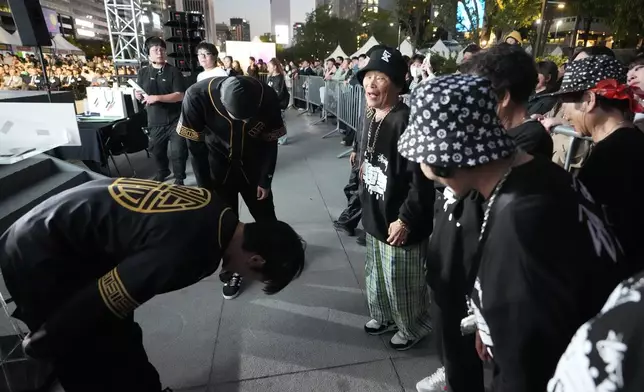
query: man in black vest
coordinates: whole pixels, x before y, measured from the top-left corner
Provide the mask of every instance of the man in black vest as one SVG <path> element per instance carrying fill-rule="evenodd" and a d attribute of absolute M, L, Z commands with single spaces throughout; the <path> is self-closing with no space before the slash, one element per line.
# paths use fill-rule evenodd
<path fill-rule="evenodd" d="M 276 92 L 266 84 L 252 77 L 237 76 L 211 78 L 197 83 L 189 88 L 184 97 L 177 133 L 187 139 L 189 148 L 193 158 L 192 164 L 199 187 L 213 190 L 237 212 L 238 208 L 238 193 L 242 196 L 251 214 L 257 222 L 276 220 L 272 194 L 270 189 L 277 158 L 277 140 L 286 133 Z M 241 283 L 241 276 L 222 273 L 219 278 L 228 283 L 224 286 L 224 298 L 231 299 L 238 295 Z"/>

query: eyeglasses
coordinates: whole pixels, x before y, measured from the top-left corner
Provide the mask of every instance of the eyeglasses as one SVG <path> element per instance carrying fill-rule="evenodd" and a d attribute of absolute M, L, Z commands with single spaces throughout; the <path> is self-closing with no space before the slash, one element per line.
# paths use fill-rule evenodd
<path fill-rule="evenodd" d="M 197 53 L 198 57 L 206 58 L 207 57 L 212 56 L 212 53 L 205 53 L 201 52 L 203 53 Z"/>

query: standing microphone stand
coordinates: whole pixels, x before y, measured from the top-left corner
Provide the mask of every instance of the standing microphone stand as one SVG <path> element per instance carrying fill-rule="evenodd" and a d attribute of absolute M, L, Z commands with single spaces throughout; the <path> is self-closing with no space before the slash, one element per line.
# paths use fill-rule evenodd
<path fill-rule="evenodd" d="M 40 62 L 43 73 L 44 81 L 48 98 L 50 104 L 51 102 L 52 104 L 51 88 L 48 77 L 43 52 L 41 45 L 37 46 Z"/>

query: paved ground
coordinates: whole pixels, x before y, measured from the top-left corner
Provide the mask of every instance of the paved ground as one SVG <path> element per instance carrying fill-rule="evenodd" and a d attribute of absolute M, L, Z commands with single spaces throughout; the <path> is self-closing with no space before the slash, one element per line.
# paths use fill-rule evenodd
<path fill-rule="evenodd" d="M 350 391 L 415 391 L 415 383 L 435 370 L 438 364 L 432 342 L 428 339 L 406 353 L 393 352 L 386 344 L 391 335 L 372 337 L 363 333 L 363 325 L 368 319 L 364 286 L 364 250 L 352 238 L 336 233 L 331 224 L 347 204 L 342 191 L 349 174 L 348 160 L 335 158 L 344 149 L 338 136 L 322 140 L 321 136 L 330 129 L 328 125 L 309 125 L 318 118 L 291 112 L 286 115 L 290 145 L 280 147 L 279 160 L 273 186 L 278 217 L 294 226 L 307 242 L 307 266 L 302 276 L 278 295 L 265 296 L 258 285 L 249 286 L 236 300 L 226 301 L 221 296 L 221 284 L 215 275 L 189 288 L 155 298 L 136 311 L 136 317 L 143 327 L 146 347 L 152 362 L 158 369 L 165 385 L 182 392 L 295 391 L 345 392 Z M 153 175 L 152 161 L 143 154 L 132 160 L 140 177 Z M 118 161 L 124 175 L 128 174 L 123 161 Z M 242 211 L 242 220 L 250 220 L 249 213 Z M 195 181 L 191 175 L 188 185 Z"/>

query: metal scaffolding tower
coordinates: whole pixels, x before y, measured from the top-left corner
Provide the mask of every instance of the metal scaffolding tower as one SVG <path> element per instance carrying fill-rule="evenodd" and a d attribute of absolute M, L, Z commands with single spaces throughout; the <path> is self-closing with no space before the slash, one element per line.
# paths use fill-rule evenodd
<path fill-rule="evenodd" d="M 141 23 L 143 11 L 142 0 L 104 0 L 113 59 L 115 63 L 139 63 L 148 57 L 144 52 L 145 31 L 143 23 Z"/>

